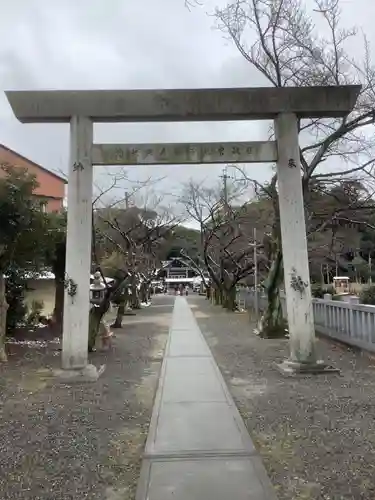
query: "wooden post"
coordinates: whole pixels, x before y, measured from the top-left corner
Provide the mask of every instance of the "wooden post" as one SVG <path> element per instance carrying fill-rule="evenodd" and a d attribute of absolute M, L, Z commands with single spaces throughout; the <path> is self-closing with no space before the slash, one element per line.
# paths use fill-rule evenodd
<path fill-rule="evenodd" d="M 278 158 L 277 167 L 280 216 L 286 299 L 290 345 L 290 359 L 279 365 L 284 372 L 307 371 L 317 371 L 317 366 L 324 367 L 321 362 L 317 363 L 315 348 L 315 332 L 310 281 L 309 270 L 305 219 L 298 137 L 298 124 L 296 115 L 291 113 L 278 115 L 275 121 L 275 127 L 278 149 Z"/>
<path fill-rule="evenodd" d="M 62 365 L 64 369 L 78 369 L 83 368 L 87 365 L 88 355 L 88 333 L 89 329 L 91 250 L 92 228 L 92 190 L 93 172 L 91 158 L 91 152 L 93 137 L 93 125 L 91 120 L 85 117 L 73 116 L 70 123 L 70 158 L 68 184 L 68 215 L 66 253 L 65 296 L 64 307 Z"/>

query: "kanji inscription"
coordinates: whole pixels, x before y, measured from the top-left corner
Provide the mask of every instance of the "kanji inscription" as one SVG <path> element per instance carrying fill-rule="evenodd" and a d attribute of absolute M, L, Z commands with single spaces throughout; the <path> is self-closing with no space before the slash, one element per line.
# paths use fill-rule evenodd
<path fill-rule="evenodd" d="M 191 164 L 238 163 L 273 162 L 277 160 L 276 144 L 273 142 L 239 142 L 235 143 L 203 143 L 181 144 L 142 144 L 122 145 L 98 144 L 93 146 L 93 156 L 92 160 L 94 165 L 117 165 L 168 164 Z"/>

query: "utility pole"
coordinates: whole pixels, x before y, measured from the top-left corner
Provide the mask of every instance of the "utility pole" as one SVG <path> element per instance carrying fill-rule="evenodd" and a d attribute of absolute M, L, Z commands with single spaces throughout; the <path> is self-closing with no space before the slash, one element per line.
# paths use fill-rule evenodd
<path fill-rule="evenodd" d="M 226 208 L 228 205 L 228 190 L 227 183 L 228 177 L 226 169 L 223 173 L 223 179 L 224 197 L 224 201 Z"/>
<path fill-rule="evenodd" d="M 224 207 L 224 211 L 226 215 L 229 213 L 228 196 L 228 186 L 227 182 L 229 178 L 231 178 L 227 173 L 227 168 L 226 166 L 223 170 L 223 174 L 220 176 L 223 180 L 223 195 Z M 224 280 L 224 250 L 221 244 L 220 246 L 220 271 L 221 281 L 223 284 Z"/>
<path fill-rule="evenodd" d="M 227 167 L 226 166 L 223 170 L 223 174 L 220 176 L 223 180 L 223 198 L 226 210 L 228 207 L 228 182 L 227 184 L 228 179 L 231 179 L 232 177 L 228 175 L 227 171 Z"/>

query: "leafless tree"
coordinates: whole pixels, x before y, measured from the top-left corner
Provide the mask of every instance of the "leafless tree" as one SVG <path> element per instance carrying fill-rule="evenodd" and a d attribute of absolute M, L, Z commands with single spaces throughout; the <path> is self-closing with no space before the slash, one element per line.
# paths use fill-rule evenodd
<path fill-rule="evenodd" d="M 200 6 L 203 4 L 198 0 L 185 0 L 184 5 L 185 3 L 185 7 L 189 10 L 191 10 L 191 8 L 196 6 Z"/>
<path fill-rule="evenodd" d="M 109 269 L 121 283 L 116 292 L 117 301 L 119 305 L 117 318 L 113 326 L 120 327 L 127 302 L 135 309 L 139 309 L 141 302 L 147 302 L 149 298 L 151 281 L 161 263 L 163 246 L 165 241 L 170 238 L 176 225 L 180 222 L 179 218 L 173 215 L 167 208 L 162 206 L 157 198 L 149 193 L 143 197 L 144 206 L 108 207 L 96 210 L 95 215 L 95 221 L 96 237 L 105 249 L 105 253 L 101 252 L 101 258 L 97 257 L 104 271 Z M 154 202 L 153 206 L 149 203 Z"/>
<path fill-rule="evenodd" d="M 201 244 L 200 261 L 197 265 L 197 269 L 206 268 L 211 280 L 215 302 L 231 310 L 235 309 L 235 300 L 236 284 L 247 277 L 253 272 L 253 248 L 249 242 L 252 235 L 252 228 L 246 213 L 246 206 L 238 202 L 238 190 L 233 189 L 228 197 L 223 198 L 221 189 L 207 188 L 191 181 L 185 188 L 181 200 L 185 207 L 189 218 L 193 220 L 199 225 L 201 233 Z"/>
<path fill-rule="evenodd" d="M 302 183 L 305 201 L 309 202 L 311 184 L 320 180 L 337 182 L 347 176 L 355 176 L 364 183 L 374 179 L 374 146 L 370 133 L 375 121 L 375 69 L 371 60 L 369 43 L 363 35 L 363 58 L 353 57 L 347 51 L 350 41 L 361 35 L 356 28 L 346 29 L 341 25 L 341 0 L 314 0 L 315 8 L 309 11 L 303 0 L 235 0 L 222 9 L 217 8 L 214 14 L 218 28 L 232 40 L 242 55 L 263 77 L 265 84 L 277 87 L 339 85 L 361 83 L 362 89 L 353 113 L 343 119 L 321 120 L 301 120 L 299 124 L 300 142 L 300 159 L 302 171 Z M 279 292 L 283 277 L 277 194 L 277 179 L 275 174 L 268 186 L 262 186 L 254 180 L 254 184 L 274 201 L 274 226 L 272 231 L 273 261 L 267 283 L 268 305 L 263 324 L 272 328 L 282 321 Z"/>
<path fill-rule="evenodd" d="M 137 197 L 148 195 L 154 187 L 162 181 L 165 177 L 159 177 L 155 178 L 151 176 L 143 180 L 133 179 L 126 168 L 122 167 L 117 167 L 113 170 L 108 170 L 106 174 L 94 182 L 93 208 L 108 207 L 125 206 L 131 202 L 135 203 Z"/>

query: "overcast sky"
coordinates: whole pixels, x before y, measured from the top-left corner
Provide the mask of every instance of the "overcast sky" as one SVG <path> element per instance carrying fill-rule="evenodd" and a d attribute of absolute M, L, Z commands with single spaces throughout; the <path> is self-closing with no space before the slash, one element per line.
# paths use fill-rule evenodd
<path fill-rule="evenodd" d="M 259 76 L 240 55 L 232 43 L 224 39 L 222 34 L 212 28 L 213 19 L 205 13 L 223 0 L 204 0 L 205 6 L 187 10 L 183 5 L 183 0 L 0 0 L 1 11 L 0 22 L 0 90 L 13 89 L 94 89 L 167 88 L 257 86 L 263 83 Z M 239 122 L 235 123 L 192 123 L 105 125 L 95 126 L 95 142 L 165 142 L 259 140 L 267 138 L 267 124 L 263 122 Z M 21 125 L 13 116 L 4 94 L 0 93 L 0 142 L 46 167 L 56 171 L 67 171 L 68 157 L 68 125 Z M 219 176 L 222 166 L 130 167 L 129 176 L 144 179 L 150 175 L 167 177 L 163 184 L 163 190 L 176 193 L 181 183 L 191 178 L 213 181 Z M 360 25 L 375 46 L 373 26 L 375 15 L 375 0 L 343 0 L 345 23 Z M 270 168 L 262 164 L 247 167 L 254 177 L 263 180 L 270 176 Z"/>

